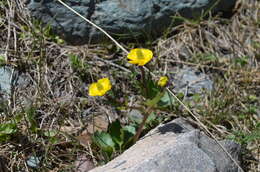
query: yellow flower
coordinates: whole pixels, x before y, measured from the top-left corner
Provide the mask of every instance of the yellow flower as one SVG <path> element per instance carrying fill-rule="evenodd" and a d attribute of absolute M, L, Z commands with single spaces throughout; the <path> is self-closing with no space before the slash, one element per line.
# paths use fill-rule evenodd
<path fill-rule="evenodd" d="M 106 92 L 110 90 L 112 86 L 111 85 L 110 80 L 107 78 L 101 78 L 103 79 L 99 79 L 96 83 L 92 83 L 89 88 L 89 95 L 92 96 L 103 96 Z"/>
<path fill-rule="evenodd" d="M 132 49 L 128 55 L 127 57 L 129 60 L 128 62 L 132 64 L 136 64 L 140 66 L 142 66 L 149 62 L 151 60 L 153 56 L 153 52 L 151 50 L 147 49 L 139 48 L 135 48 L 137 49 Z"/>
<path fill-rule="evenodd" d="M 162 87 L 163 87 L 167 84 L 168 80 L 168 77 L 164 76 L 162 78 L 161 76 L 158 82 L 158 85 Z"/>

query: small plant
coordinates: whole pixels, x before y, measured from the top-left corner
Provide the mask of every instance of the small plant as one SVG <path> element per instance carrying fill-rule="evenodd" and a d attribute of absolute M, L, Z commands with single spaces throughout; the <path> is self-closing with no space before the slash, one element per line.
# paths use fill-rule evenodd
<path fill-rule="evenodd" d="M 114 154 L 117 152 L 121 153 L 129 147 L 132 143 L 132 139 L 133 137 L 136 133 L 136 131 L 134 127 L 130 125 L 124 126 L 121 125 L 119 120 L 116 120 L 109 125 L 107 132 L 103 131 L 96 131 L 92 137 L 94 144 L 98 146 L 101 150 L 105 158 L 106 163 L 109 159 L 110 161 L 114 152 Z"/>
<path fill-rule="evenodd" d="M 4 142 L 8 141 L 11 137 L 13 135 L 17 132 L 18 129 L 16 123 L 12 122 L 6 122 L 8 123 L 4 123 L 0 124 L 0 142 Z"/>
<path fill-rule="evenodd" d="M 127 57 L 129 59 L 129 63 L 138 65 L 141 73 L 141 79 L 139 83 L 141 94 L 145 100 L 139 107 L 128 107 L 125 104 L 120 106 L 126 106 L 125 108 L 137 108 L 143 114 L 143 118 L 141 122 L 133 123 L 131 125 L 121 126 L 119 119 L 111 123 L 107 131 L 99 131 L 95 132 L 92 138 L 94 142 L 101 150 L 104 155 L 106 161 L 110 160 L 114 152 L 118 152 L 120 153 L 133 144 L 137 141 L 141 134 L 146 124 L 147 120 L 151 122 L 151 119 L 156 118 L 154 115 L 156 110 L 165 107 L 165 103 L 170 106 L 169 100 L 171 96 L 168 95 L 164 89 L 169 79 L 165 76 L 160 77 L 158 81 L 156 82 L 152 79 L 150 73 L 146 74 L 146 73 L 143 67 L 146 64 L 152 59 L 153 55 L 152 51 L 147 49 L 139 48 L 131 50 Z M 89 96 L 104 96 L 110 89 L 111 91 L 112 86 L 108 78 L 103 78 L 94 83 L 89 86 Z M 110 101 L 117 98 L 109 97 Z M 153 117 L 149 119 L 152 114 Z"/>
<path fill-rule="evenodd" d="M 6 61 L 4 56 L 2 55 L 0 55 L 0 67 L 6 65 Z"/>
<path fill-rule="evenodd" d="M 235 64 L 239 66 L 243 67 L 248 64 L 249 60 L 249 58 L 250 57 L 247 56 L 243 57 L 235 58 Z"/>
<path fill-rule="evenodd" d="M 255 126 L 255 128 L 251 131 L 253 132 L 247 133 L 243 131 L 236 131 L 231 134 L 233 135 L 230 135 L 226 138 L 234 140 L 237 142 L 243 144 L 241 145 L 246 145 L 252 143 L 254 141 L 260 140 L 260 122 L 258 122 Z"/>
<path fill-rule="evenodd" d="M 74 54 L 69 54 L 68 56 L 70 61 L 71 67 L 73 70 L 74 71 L 79 75 L 82 80 L 85 80 L 86 79 L 88 75 L 88 71 L 89 67 L 85 62 L 76 55 Z"/>

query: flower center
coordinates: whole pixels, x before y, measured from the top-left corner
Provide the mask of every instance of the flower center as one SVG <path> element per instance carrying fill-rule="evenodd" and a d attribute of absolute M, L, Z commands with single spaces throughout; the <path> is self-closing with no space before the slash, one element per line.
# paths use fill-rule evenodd
<path fill-rule="evenodd" d="M 143 55 L 142 51 L 137 51 L 137 58 L 141 60 L 141 59 L 145 59 L 144 54 Z"/>
<path fill-rule="evenodd" d="M 101 85 L 103 84 L 97 83 L 97 87 L 99 91 L 104 89 L 105 88 Z"/>

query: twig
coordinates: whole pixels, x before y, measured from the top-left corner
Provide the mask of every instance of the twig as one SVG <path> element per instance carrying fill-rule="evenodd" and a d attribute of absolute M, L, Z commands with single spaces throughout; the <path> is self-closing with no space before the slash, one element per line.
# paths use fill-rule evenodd
<path fill-rule="evenodd" d="M 98 57 L 95 57 L 93 58 L 104 62 L 112 66 L 114 66 L 128 73 L 133 73 L 128 69 L 112 62 L 108 60 L 103 59 Z"/>
<path fill-rule="evenodd" d="M 92 25 L 103 33 L 110 39 L 121 49 L 126 53 L 128 54 L 128 51 L 120 44 L 111 36 L 103 29 L 102 28 L 98 26 L 94 23 L 89 20 L 76 11 L 66 4 L 60 0 L 56 0 L 59 2 L 64 6 L 73 12 L 87 22 Z"/>

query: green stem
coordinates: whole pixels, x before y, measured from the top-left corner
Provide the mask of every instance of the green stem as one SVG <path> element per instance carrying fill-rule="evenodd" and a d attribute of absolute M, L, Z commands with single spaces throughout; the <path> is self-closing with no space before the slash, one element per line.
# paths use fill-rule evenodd
<path fill-rule="evenodd" d="M 145 71 L 143 67 L 140 67 L 141 72 L 142 86 L 143 87 L 145 96 L 143 97 L 147 97 L 148 95 L 148 91 L 146 82 Z"/>
<path fill-rule="evenodd" d="M 137 132 L 133 138 L 133 143 L 137 143 L 136 142 L 139 138 L 141 134 L 141 133 L 143 130 L 144 124 L 145 126 L 146 121 L 148 118 L 151 112 L 152 108 L 150 107 L 149 107 L 143 118 L 142 122 L 139 127 L 137 131 Z"/>

